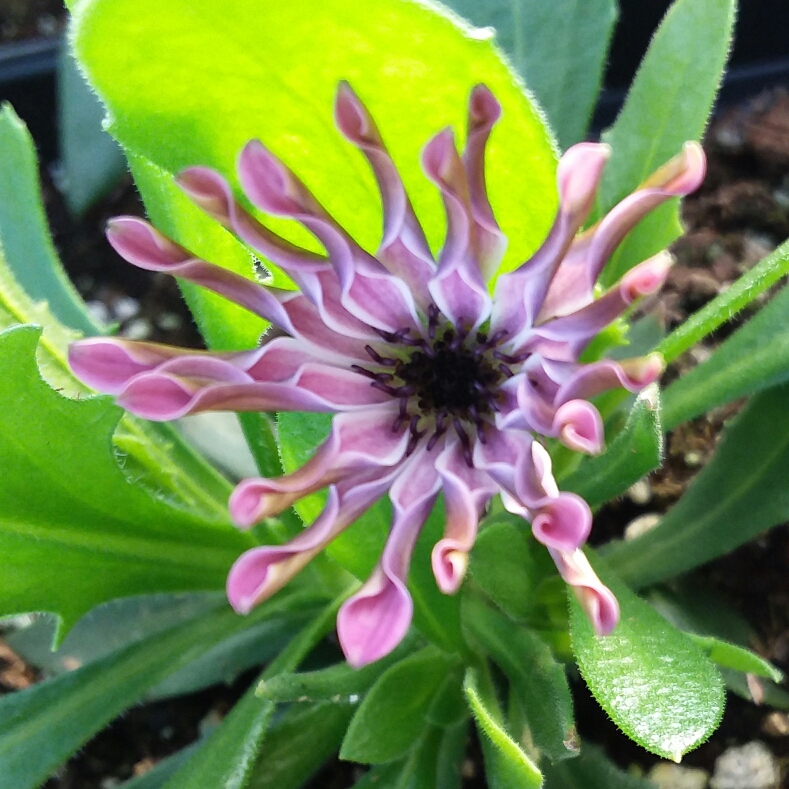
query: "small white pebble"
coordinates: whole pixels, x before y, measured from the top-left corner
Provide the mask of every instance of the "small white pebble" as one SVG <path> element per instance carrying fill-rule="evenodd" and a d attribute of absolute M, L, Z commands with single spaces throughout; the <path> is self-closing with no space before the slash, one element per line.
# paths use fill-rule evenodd
<path fill-rule="evenodd" d="M 708 772 L 698 768 L 690 768 L 664 761 L 655 765 L 650 771 L 647 777 L 660 789 L 706 789 L 709 777 Z"/>
<path fill-rule="evenodd" d="M 776 789 L 780 780 L 780 769 L 771 751 L 761 741 L 754 741 L 743 746 L 729 748 L 716 760 L 714 772 L 710 785 L 714 789 Z"/>
<path fill-rule="evenodd" d="M 134 340 L 143 340 L 149 338 L 153 328 L 150 322 L 144 318 L 135 318 L 127 323 L 120 332 L 123 337 Z"/>
<path fill-rule="evenodd" d="M 652 529 L 659 523 L 661 516 L 656 513 L 648 513 L 638 517 L 629 523 L 625 529 L 624 534 L 624 538 L 626 541 L 634 539 L 644 534 Z"/>
<path fill-rule="evenodd" d="M 643 505 L 648 503 L 652 497 L 652 490 L 649 482 L 645 477 L 631 486 L 627 492 L 628 497 L 636 504 Z"/>
<path fill-rule="evenodd" d="M 140 305 L 138 301 L 131 297 L 126 296 L 116 299 L 112 304 L 112 310 L 117 320 L 124 322 L 136 316 L 140 310 Z"/>
<path fill-rule="evenodd" d="M 45 37 L 52 37 L 56 35 L 58 31 L 58 20 L 51 14 L 42 14 L 37 21 L 37 29 L 40 34 Z"/>
<path fill-rule="evenodd" d="M 100 323 L 105 324 L 110 322 L 110 313 L 108 308 L 102 301 L 96 300 L 92 300 L 86 303 L 86 305 L 88 311 L 93 319 Z"/>
<path fill-rule="evenodd" d="M 689 451 L 684 454 L 684 461 L 686 466 L 692 468 L 697 467 L 701 465 L 703 461 L 702 455 L 696 451 Z"/>
<path fill-rule="evenodd" d="M 101 780 L 100 785 L 101 789 L 114 789 L 120 785 L 121 783 L 120 779 L 110 776 L 111 777 L 106 777 Z"/>
<path fill-rule="evenodd" d="M 173 331 L 179 329 L 183 323 L 182 317 L 176 313 L 170 312 L 165 312 L 156 317 L 156 324 L 162 331 Z"/>
<path fill-rule="evenodd" d="M 789 188 L 783 187 L 777 189 L 773 192 L 773 196 L 775 200 L 781 208 L 788 209 L 789 207 Z"/>
<path fill-rule="evenodd" d="M 701 364 L 709 359 L 712 354 L 712 350 L 703 345 L 698 345 L 690 350 L 689 354 L 697 364 Z"/>

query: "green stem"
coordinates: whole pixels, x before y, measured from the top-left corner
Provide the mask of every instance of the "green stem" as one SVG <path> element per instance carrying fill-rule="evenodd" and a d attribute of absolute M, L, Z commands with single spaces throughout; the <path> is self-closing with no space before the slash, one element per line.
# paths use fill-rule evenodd
<path fill-rule="evenodd" d="M 775 250 L 752 269 L 737 280 L 724 292 L 690 317 L 662 341 L 655 349 L 662 354 L 667 362 L 671 362 L 732 317 L 789 272 L 789 241 Z"/>

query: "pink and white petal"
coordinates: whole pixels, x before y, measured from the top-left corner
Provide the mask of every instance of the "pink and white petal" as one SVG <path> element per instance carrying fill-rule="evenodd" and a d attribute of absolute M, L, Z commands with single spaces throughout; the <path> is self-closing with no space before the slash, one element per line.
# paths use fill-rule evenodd
<path fill-rule="evenodd" d="M 501 107 L 489 89 L 485 85 L 479 84 L 472 90 L 469 103 L 467 138 L 463 161 L 467 176 L 472 220 L 474 225 L 478 263 L 484 279 L 488 280 L 494 273 L 504 254 L 507 244 L 506 236 L 502 233 L 494 216 L 487 193 L 485 174 L 485 150 L 492 128 L 501 116 Z"/>
<path fill-rule="evenodd" d="M 620 618 L 620 609 L 615 596 L 598 578 L 582 550 L 564 551 L 548 548 L 562 578 L 571 586 L 576 596 L 598 635 L 603 636 L 610 634 L 614 629 Z"/>
<path fill-rule="evenodd" d="M 253 607 L 269 597 L 281 588 L 336 537 L 386 493 L 398 471 L 397 467 L 379 469 L 329 487 L 326 505 L 314 523 L 285 545 L 258 547 L 244 553 L 231 568 L 227 581 L 227 596 L 233 608 L 240 613 L 248 613 Z"/>
<path fill-rule="evenodd" d="M 342 525 L 338 519 L 339 507 L 339 497 L 336 487 L 330 486 L 325 507 L 314 523 L 285 545 L 275 546 L 260 546 L 247 551 L 238 558 L 231 568 L 227 579 L 226 590 L 229 602 L 238 613 L 247 614 L 255 606 L 267 599 L 280 589 L 294 576 L 340 532 Z"/>
<path fill-rule="evenodd" d="M 338 88 L 335 106 L 335 119 L 340 132 L 365 155 L 374 173 L 382 198 L 384 221 L 384 232 L 382 242 L 376 256 L 389 271 L 405 281 L 421 307 L 425 310 L 430 300 L 426 285 L 435 270 L 435 264 L 423 231 L 415 215 L 396 167 L 384 144 L 378 129 L 370 113 L 346 81 L 342 81 Z"/>
<path fill-rule="evenodd" d="M 563 492 L 557 496 L 546 501 L 532 516 L 532 531 L 538 541 L 550 548 L 563 551 L 572 551 L 584 543 L 588 537 L 592 524 L 592 516 L 589 507 L 585 501 L 575 494 Z"/>
<path fill-rule="evenodd" d="M 327 259 L 323 256 L 295 245 L 272 232 L 251 215 L 236 199 L 227 180 L 217 172 L 207 167 L 196 166 L 185 169 L 175 179 L 178 185 L 195 204 L 261 254 L 295 278 L 304 273 L 319 271 L 327 266 Z"/>
<path fill-rule="evenodd" d="M 487 474 L 521 507 L 530 510 L 536 510 L 545 503 L 546 499 L 557 495 L 558 491 L 551 472 L 550 458 L 545 451 L 527 431 L 514 429 L 491 431 L 485 444 L 477 443 L 473 453 L 474 466 Z"/>
<path fill-rule="evenodd" d="M 663 357 L 658 353 L 652 353 L 646 356 L 627 360 L 617 361 L 606 359 L 590 364 L 579 365 L 576 372 L 561 386 L 556 396 L 555 404 L 560 405 L 575 399 L 586 400 L 608 390 L 621 386 L 632 392 L 637 392 L 658 379 L 665 368 Z"/>
<path fill-rule="evenodd" d="M 289 292 L 280 289 L 264 286 L 238 274 L 200 259 L 167 238 L 145 221 L 136 217 L 117 217 L 110 220 L 107 227 L 107 238 L 116 251 L 128 261 L 145 270 L 162 272 L 185 279 L 213 291 L 271 322 L 285 331 L 291 330 L 287 315 L 281 305 L 281 300 Z"/>
<path fill-rule="evenodd" d="M 349 664 L 355 667 L 366 665 L 387 655 L 398 645 L 409 629 L 413 612 L 413 604 L 406 585 L 412 552 L 417 538 L 438 496 L 441 482 L 435 467 L 435 454 L 422 449 L 417 451 L 402 468 L 390 490 L 394 513 L 392 527 L 380 561 L 370 577 L 360 590 L 345 602 L 338 613 L 337 626 L 340 643 Z"/>
<path fill-rule="evenodd" d="M 559 342 L 568 341 L 578 351 L 595 336 L 626 310 L 637 298 L 655 292 L 662 287 L 673 263 L 673 255 L 664 251 L 638 265 L 625 275 L 620 282 L 598 298 L 572 313 L 551 320 L 535 328 L 533 335 Z"/>
<path fill-rule="evenodd" d="M 474 329 L 481 325 L 490 314 L 491 302 L 479 264 L 474 243 L 469 188 L 465 169 L 456 148 L 451 129 L 445 129 L 433 138 L 424 149 L 422 160 L 425 172 L 441 191 L 447 218 L 446 240 L 439 256 L 438 270 L 429 283 L 429 290 L 437 307 L 455 326 Z"/>
<path fill-rule="evenodd" d="M 333 417 L 331 434 L 308 462 L 291 474 L 274 479 L 254 478 L 245 480 L 238 485 L 230 497 L 229 509 L 233 521 L 241 527 L 248 527 L 267 517 L 278 514 L 303 496 L 341 480 L 351 472 L 357 473 L 394 466 L 403 459 L 409 439 L 408 431 L 393 432 L 391 428 L 398 409 L 390 407 L 380 407 L 354 414 L 342 413 Z"/>
<path fill-rule="evenodd" d="M 613 252 L 626 235 L 645 215 L 670 198 L 686 195 L 696 190 L 703 181 L 706 170 L 705 156 L 701 146 L 695 142 L 686 142 L 681 153 L 660 168 L 635 191 L 618 204 L 593 228 L 586 232 L 590 235 L 583 271 L 579 273 L 586 288 L 591 292 L 604 266 Z"/>
<path fill-rule="evenodd" d="M 446 594 L 453 594 L 457 592 L 465 576 L 468 565 L 468 555 L 475 542 L 479 519 L 491 498 L 498 490 L 498 485 L 484 472 L 469 466 L 466 462 L 462 445 L 456 437 L 449 441 L 436 460 L 436 467 L 441 477 L 445 500 L 446 524 L 443 538 L 436 543 L 431 554 L 433 572 L 439 589 Z"/>
<path fill-rule="evenodd" d="M 535 254 L 518 269 L 499 278 L 497 282 L 491 319 L 491 333 L 507 331 L 509 344 L 516 348 L 524 342 L 542 307 L 557 269 L 569 248 L 576 233 L 591 209 L 603 169 L 610 155 L 608 145 L 593 143 L 581 143 L 568 149 L 560 160 L 557 172 L 557 185 L 559 193 L 559 209 L 553 225 L 547 237 Z"/>
<path fill-rule="evenodd" d="M 76 341 L 69 346 L 68 360 L 71 370 L 81 381 L 97 391 L 110 394 L 116 394 L 124 389 L 129 380 L 138 374 L 150 371 L 172 358 L 199 353 L 190 349 L 174 347 L 150 342 L 141 342 L 105 337 L 93 337 Z"/>
<path fill-rule="evenodd" d="M 600 454 L 604 449 L 604 429 L 602 419 L 596 407 L 587 401 L 577 399 L 568 401 L 560 406 L 556 411 L 552 427 L 552 435 L 558 437 L 562 444 L 575 451 L 591 455 Z"/>
<path fill-rule="evenodd" d="M 290 217 L 300 222 L 323 244 L 340 285 L 340 302 L 351 314 L 371 326 L 386 331 L 395 331 L 404 326 L 418 328 L 419 320 L 413 297 L 405 283 L 387 272 L 381 264 L 359 247 L 331 217 L 293 173 L 258 141 L 254 140 L 245 146 L 239 158 L 238 170 L 241 183 L 250 199 L 257 207 L 274 214 Z"/>
<path fill-rule="evenodd" d="M 362 361 L 369 362 L 370 357 L 364 348 L 372 341 L 380 342 L 380 335 L 372 336 L 373 332 L 363 338 L 351 336 L 345 331 L 336 331 L 327 324 L 317 307 L 306 296 L 294 290 L 282 303 L 291 323 L 293 335 L 308 344 L 316 346 L 326 353 L 357 362 Z"/>

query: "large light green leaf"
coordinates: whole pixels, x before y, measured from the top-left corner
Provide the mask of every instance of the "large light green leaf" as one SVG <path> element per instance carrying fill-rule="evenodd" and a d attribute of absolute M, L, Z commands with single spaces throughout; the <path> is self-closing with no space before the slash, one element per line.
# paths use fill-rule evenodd
<path fill-rule="evenodd" d="M 4 557 L 0 585 L 0 614 L 49 610 L 59 615 L 65 630 L 94 605 L 113 598 L 143 593 L 223 588 L 228 567 L 241 551 L 252 544 L 251 538 L 236 531 L 228 522 L 203 520 L 152 496 L 128 482 L 118 466 L 112 447 L 112 435 L 122 412 L 106 397 L 72 401 L 51 390 L 40 378 L 35 362 L 35 351 L 40 331 L 34 327 L 17 327 L 0 333 L 0 364 L 4 372 L 0 385 L 0 465 L 3 469 L 3 483 L 0 487 L 0 550 Z"/>
<path fill-rule="evenodd" d="M 248 138 L 259 137 L 301 177 L 325 205 L 367 248 L 376 247 L 382 222 L 377 191 L 362 158 L 333 128 L 333 97 L 339 80 L 348 79 L 369 106 L 389 144 L 433 246 L 441 244 L 444 222 L 437 192 L 420 172 L 420 150 L 429 137 L 447 125 L 464 130 L 468 93 L 475 83 L 485 81 L 502 102 L 506 114 L 490 143 L 488 183 L 501 226 L 510 239 L 508 266 L 519 264 L 544 238 L 555 211 L 554 154 L 546 128 L 490 42 L 474 36 L 434 8 L 402 0 L 379 0 L 373 4 L 342 0 L 323 3 L 231 0 L 220 5 L 209 1 L 175 0 L 164 5 L 156 0 L 86 0 L 77 4 L 72 38 L 81 64 L 109 110 L 109 130 L 132 155 L 130 160 L 150 212 L 162 228 L 207 257 L 251 276 L 250 262 L 211 222 L 195 223 L 195 216 L 164 182 L 164 177 L 192 164 L 210 165 L 232 178 L 237 154 Z M 248 344 L 256 339 L 240 316 L 193 292 L 190 300 L 214 344 Z M 276 227 L 304 242 L 306 236 L 280 221 Z"/>
<path fill-rule="evenodd" d="M 48 302 L 50 309 L 63 324 L 88 334 L 99 334 L 103 330 L 91 317 L 62 267 L 49 235 L 39 187 L 37 158 L 33 142 L 24 124 L 9 105 L 5 104 L 0 109 L 0 243 L 15 277 L 31 298 Z"/>
<path fill-rule="evenodd" d="M 582 675 L 598 702 L 622 731 L 649 751 L 676 761 L 685 753 L 706 740 L 718 724 L 723 711 L 724 693 L 720 676 L 702 651 L 684 634 L 674 628 L 647 603 L 641 600 L 613 575 L 597 567 L 604 581 L 616 595 L 621 608 L 621 619 L 611 635 L 602 637 L 596 635 L 588 618 L 571 593 L 570 628 L 573 649 Z"/>
<path fill-rule="evenodd" d="M 669 431 L 682 422 L 695 417 L 715 407 L 735 399 L 784 382 L 789 378 L 789 289 L 784 289 L 751 320 L 723 343 L 706 361 L 682 376 L 669 386 L 664 395 L 664 411 L 665 429 Z"/>
<path fill-rule="evenodd" d="M 599 209 L 603 214 L 646 179 L 649 174 L 680 151 L 685 141 L 701 139 L 723 72 L 729 50 L 737 0 L 675 0 L 656 33 L 636 76 L 623 108 L 613 126 L 603 134 L 603 140 L 612 146 L 612 156 L 605 170 L 599 193 Z M 604 271 L 603 281 L 611 283 L 633 266 L 664 248 L 681 234 L 676 200 L 671 202 L 648 215 L 628 236 Z"/>
<path fill-rule="evenodd" d="M 476 25 L 495 27 L 496 39 L 544 109 L 563 150 L 585 138 L 588 123 L 600 89 L 607 50 L 618 12 L 615 0 L 559 0 L 549 3 L 539 0 L 447 0 L 446 4 Z"/>
<path fill-rule="evenodd" d="M 5 696 L 0 702 L 0 774 L 5 785 L 17 789 L 31 789 L 37 786 L 66 758 L 120 712 L 138 700 L 145 690 L 206 651 L 219 640 L 248 626 L 250 621 L 236 615 L 227 605 L 220 602 L 214 610 L 169 630 L 159 633 L 63 676 L 35 685 L 27 690 Z M 265 608 L 255 613 L 254 620 L 267 612 Z"/>
<path fill-rule="evenodd" d="M 714 458 L 701 472 L 684 495 L 655 528 L 634 540 L 615 545 L 606 555 L 608 561 L 631 586 L 640 587 L 677 575 L 732 550 L 771 526 L 784 522 L 789 516 L 789 487 L 786 482 L 789 471 L 789 385 L 784 385 L 764 391 L 753 397 L 747 407 L 728 428 Z"/>

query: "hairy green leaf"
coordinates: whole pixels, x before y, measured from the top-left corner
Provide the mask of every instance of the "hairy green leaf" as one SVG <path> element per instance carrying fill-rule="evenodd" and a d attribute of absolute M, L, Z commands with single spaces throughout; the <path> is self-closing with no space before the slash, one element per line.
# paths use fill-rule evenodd
<path fill-rule="evenodd" d="M 671 430 L 679 424 L 727 402 L 785 382 L 789 377 L 789 289 L 784 289 L 750 320 L 716 349 L 708 359 L 672 383 L 665 392 L 663 416 L 666 430 Z"/>
<path fill-rule="evenodd" d="M 612 0 L 560 0 L 550 3 L 539 0 L 447 0 L 446 4 L 476 25 L 495 27 L 497 40 L 545 111 L 563 150 L 585 138 L 587 128 L 600 88 L 609 42 L 618 13 L 617 4 Z"/>
<path fill-rule="evenodd" d="M 564 666 L 556 661 L 549 647 L 532 631 L 518 626 L 480 601 L 470 597 L 464 601 L 463 613 L 465 625 L 491 658 L 507 676 L 522 708 L 534 744 L 553 762 L 577 756 L 579 747 L 573 712 L 573 706 Z"/>
<path fill-rule="evenodd" d="M 678 762 L 682 755 L 706 740 L 718 724 L 723 711 L 724 695 L 720 676 L 702 651 L 609 572 L 602 572 L 596 561 L 596 569 L 617 597 L 621 610 L 620 622 L 610 636 L 601 637 L 596 635 L 587 616 L 571 593 L 570 628 L 573 649 L 581 674 L 598 702 L 622 731 L 647 750 Z"/>
<path fill-rule="evenodd" d="M 372 687 L 352 719 L 340 752 L 341 759 L 375 764 L 393 761 L 405 755 L 427 727 L 427 713 L 447 671 L 452 667 L 453 659 L 432 646 L 402 660 L 387 670 Z"/>
<path fill-rule="evenodd" d="M 684 572 L 728 552 L 789 517 L 789 489 L 785 483 L 789 469 L 789 410 L 786 406 L 789 395 L 789 385 L 783 385 L 758 393 L 724 433 L 723 439 L 712 461 L 700 472 L 679 502 L 667 513 L 655 528 L 633 540 L 614 545 L 606 554 L 606 559 L 631 586 L 642 587 Z"/>
<path fill-rule="evenodd" d="M 612 156 L 605 170 L 599 193 L 599 208 L 602 215 L 640 184 L 656 169 L 680 151 L 685 141 L 700 139 L 706 125 L 722 76 L 729 50 L 735 16 L 736 0 L 675 0 L 655 35 L 634 80 L 624 106 L 615 123 L 602 137 L 612 148 Z M 602 280 L 609 285 L 635 265 L 669 245 L 681 232 L 677 204 L 675 200 L 649 214 L 627 237 L 604 271 Z"/>
<path fill-rule="evenodd" d="M 542 775 L 539 769 L 510 736 L 503 725 L 497 703 L 481 685 L 477 671 L 470 667 L 466 673 L 464 688 L 468 702 L 480 733 L 485 761 L 486 775 L 490 789 L 510 789 L 515 786 L 521 789 L 539 789 L 542 785 Z"/>

